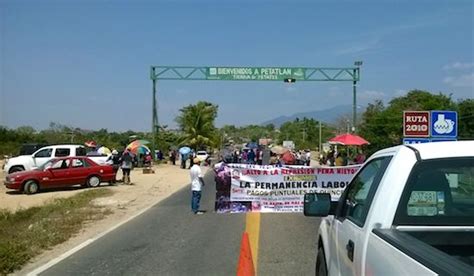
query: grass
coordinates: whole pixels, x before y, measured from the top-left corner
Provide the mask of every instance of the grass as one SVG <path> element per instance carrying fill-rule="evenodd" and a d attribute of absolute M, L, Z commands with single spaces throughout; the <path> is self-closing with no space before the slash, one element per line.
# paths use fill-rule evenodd
<path fill-rule="evenodd" d="M 31 258 L 52 247 L 67 240 L 80 230 L 83 225 L 88 222 L 100 219 L 111 213 L 110 209 L 94 206 L 91 202 L 94 198 L 109 196 L 114 192 L 108 189 L 94 189 L 82 192 L 69 198 L 56 199 L 42 206 L 19 210 L 15 212 L 4 210 L 0 210 L 0 275 L 11 273 L 20 268 Z"/>

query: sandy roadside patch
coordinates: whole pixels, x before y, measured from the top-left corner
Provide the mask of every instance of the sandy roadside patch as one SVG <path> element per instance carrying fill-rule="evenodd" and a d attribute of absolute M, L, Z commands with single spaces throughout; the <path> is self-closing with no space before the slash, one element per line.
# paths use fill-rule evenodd
<path fill-rule="evenodd" d="M 77 234 L 72 238 L 64 243 L 56 246 L 50 250 L 44 252 L 32 260 L 14 275 L 24 275 L 33 270 L 43 265 L 82 243 L 104 232 L 114 226 L 138 213 L 142 210 L 155 204 L 189 184 L 189 170 L 180 169 L 179 166 L 165 165 L 159 165 L 154 168 L 156 174 L 143 174 L 141 169 L 136 169 L 132 171 L 131 178 L 134 185 L 127 185 L 109 186 L 104 183 L 102 188 L 114 190 L 113 196 L 96 200 L 97 205 L 105 206 L 114 212 L 102 220 L 87 225 Z M 88 189 L 81 189 L 66 191 L 59 191 L 43 193 L 30 196 L 19 194 L 6 194 L 6 190 L 3 186 L 0 192 L 0 200 L 2 208 L 6 206 L 13 210 L 20 207 L 26 208 L 31 206 L 40 205 L 53 198 L 62 197 L 67 197 Z M 203 173 L 207 169 L 203 167 Z"/>

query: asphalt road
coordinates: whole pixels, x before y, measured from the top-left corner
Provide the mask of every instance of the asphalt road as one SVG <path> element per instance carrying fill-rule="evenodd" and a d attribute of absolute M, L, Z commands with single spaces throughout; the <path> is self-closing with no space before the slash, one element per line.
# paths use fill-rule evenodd
<path fill-rule="evenodd" d="M 245 226 L 245 214 L 217 214 L 213 212 L 214 204 L 214 173 L 208 172 L 205 177 L 206 185 L 204 191 L 200 208 L 209 211 L 203 215 L 194 215 L 190 209 L 190 187 L 181 190 L 154 206 L 143 214 L 118 228 L 45 271 L 40 275 L 235 275 L 240 249 L 240 242 Z M 258 275 L 314 275 L 316 242 L 315 233 L 319 220 L 305 217 L 301 214 L 261 214 Z"/>

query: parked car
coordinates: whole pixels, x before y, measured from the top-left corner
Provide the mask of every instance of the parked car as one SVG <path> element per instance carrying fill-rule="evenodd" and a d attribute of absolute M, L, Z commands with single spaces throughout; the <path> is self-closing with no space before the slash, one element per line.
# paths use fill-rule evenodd
<path fill-rule="evenodd" d="M 29 144 L 23 144 L 21 147 L 18 155 L 8 156 L 10 155 L 4 155 L 4 162 L 2 166 L 2 170 L 4 170 L 5 166 L 6 162 L 7 164 L 9 159 L 10 158 L 23 155 L 30 155 L 32 154 L 39 149 L 43 147 L 47 146 L 47 144 L 42 144 L 33 143 Z"/>
<path fill-rule="evenodd" d="M 329 194 L 305 194 L 304 215 L 324 217 L 320 224 L 317 236 L 317 245 L 316 274 L 321 275 L 473 275 L 474 271 L 474 141 L 457 141 L 398 146 L 382 150 L 372 155 L 354 177 L 337 203 L 331 209 L 331 199 Z"/>
<path fill-rule="evenodd" d="M 98 187 L 101 182 L 109 182 L 115 180 L 115 174 L 111 165 L 100 165 L 96 163 L 88 157 L 77 157 L 71 157 L 55 158 L 48 161 L 36 169 L 29 171 L 16 172 L 6 176 L 5 184 L 6 188 L 22 191 L 27 194 L 32 194 L 36 193 L 41 189 L 46 189 L 56 187 L 65 187 L 79 184 L 85 187 Z"/>
<path fill-rule="evenodd" d="M 8 160 L 5 164 L 4 169 L 5 173 L 9 174 L 15 172 L 22 171 L 26 170 L 27 171 L 41 166 L 51 159 L 57 157 L 65 157 L 82 156 L 86 156 L 86 148 L 81 145 L 50 145 L 42 148 L 38 150 L 31 155 L 26 155 L 10 158 Z M 90 156 L 90 159 L 99 164 L 105 164 L 108 156 Z"/>

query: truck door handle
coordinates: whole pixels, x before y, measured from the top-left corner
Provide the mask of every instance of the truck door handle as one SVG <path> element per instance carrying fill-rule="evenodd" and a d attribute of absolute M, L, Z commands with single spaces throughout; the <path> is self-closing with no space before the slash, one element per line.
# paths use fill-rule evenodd
<path fill-rule="evenodd" d="M 348 258 L 352 261 L 353 261 L 354 253 L 354 242 L 351 240 L 349 240 L 346 246 L 347 254 Z"/>

